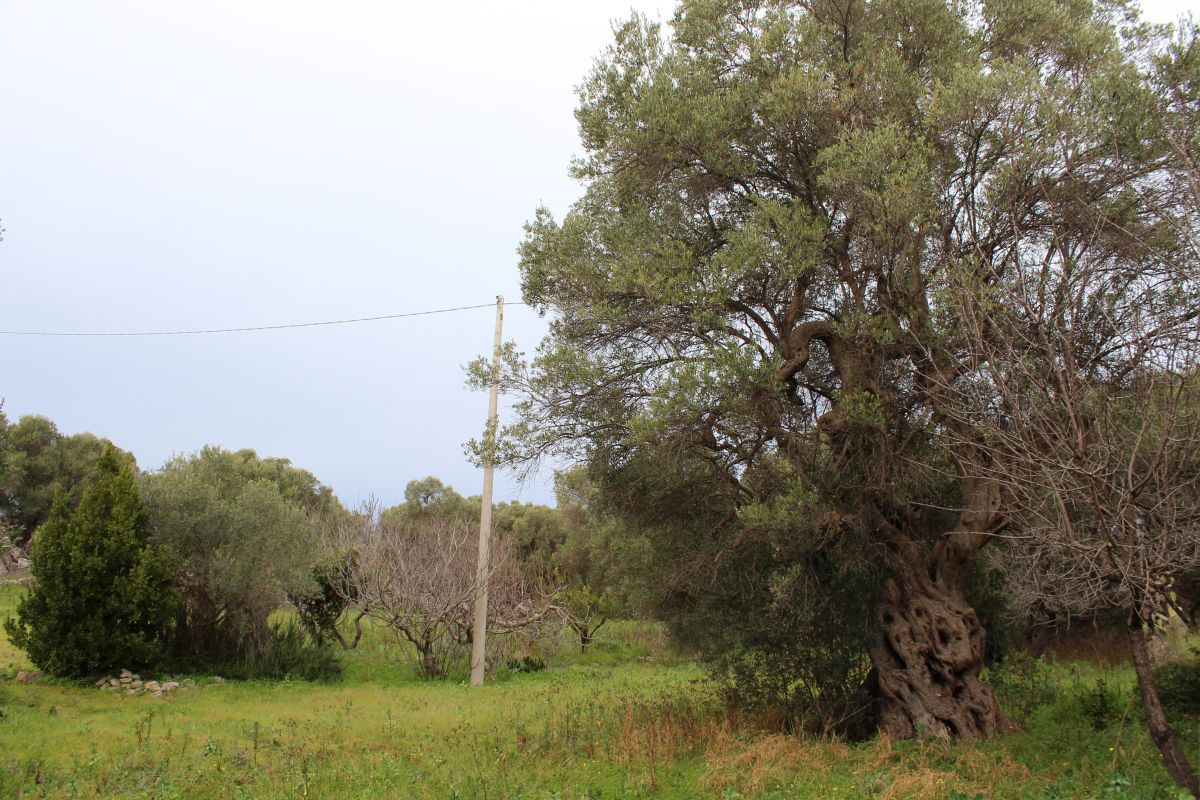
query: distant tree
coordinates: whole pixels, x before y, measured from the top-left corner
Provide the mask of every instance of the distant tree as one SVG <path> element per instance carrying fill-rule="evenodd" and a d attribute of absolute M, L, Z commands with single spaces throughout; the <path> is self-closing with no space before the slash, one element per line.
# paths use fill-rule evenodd
<path fill-rule="evenodd" d="M 641 593 L 634 577 L 645 558 L 644 541 L 636 529 L 622 522 L 619 514 L 605 511 L 602 493 L 582 465 L 556 473 L 554 483 L 557 515 L 564 530 L 564 539 L 555 552 L 554 565 L 556 572 L 569 585 L 585 585 L 595 594 L 606 597 L 613 613 L 632 614 L 642 613 Z"/>
<path fill-rule="evenodd" d="M 6 504 L 5 488 L 8 484 L 8 478 L 11 468 L 11 442 L 10 425 L 3 409 L 3 401 L 0 401 L 0 519 L 11 525 L 15 523 L 6 516 Z"/>
<path fill-rule="evenodd" d="M 24 416 L 17 423 L 6 425 L 7 450 L 6 468 L 0 468 L 0 512 L 14 527 L 19 542 L 27 541 L 39 525 L 46 520 L 56 495 L 61 493 L 68 509 L 73 509 L 79 504 L 84 492 L 99 476 L 99 459 L 111 447 L 117 457 L 131 469 L 136 469 L 136 462 L 132 454 L 115 447 L 111 442 L 89 433 L 63 435 L 51 420 L 42 416 Z"/>
<path fill-rule="evenodd" d="M 270 646 L 269 615 L 285 603 L 289 592 L 302 593 L 312 588 L 312 569 L 318 557 L 315 534 L 317 517 L 324 512 L 339 514 L 340 504 L 311 475 L 281 459 L 261 459 L 251 450 L 232 452 L 208 446 L 197 453 L 172 459 L 161 470 L 143 475 L 142 489 L 150 516 L 153 540 L 169 552 L 183 600 L 174 642 L 180 656 L 199 662 L 218 662 L 227 658 L 262 655 Z"/>
<path fill-rule="evenodd" d="M 427 477 L 410 481 L 405 488 L 405 502 L 384 510 L 381 517 L 390 524 L 401 524 L 422 519 L 440 519 L 468 525 L 473 520 L 478 522 L 482 502 L 478 496 L 467 498 L 434 476 Z"/>
<path fill-rule="evenodd" d="M 45 524 L 38 529 L 33 541 L 33 588 L 19 601 L 16 617 L 6 620 L 5 628 L 14 644 L 26 651 L 35 665 L 55 675 L 77 676 L 120 667 L 143 667 L 155 664 L 163 654 L 163 644 L 179 601 L 165 557 L 149 542 L 147 513 L 139 499 L 134 475 L 126 460 L 112 447 L 97 461 L 98 480 L 85 491 L 77 509 L 70 511 L 66 498 L 59 496 Z"/>
<path fill-rule="evenodd" d="M 548 576 L 556 569 L 558 552 L 566 540 L 567 530 L 562 517 L 557 509 L 544 505 L 514 501 L 497 503 L 492 516 L 494 535 L 504 539 L 511 545 L 517 558 L 529 568 L 538 574 Z"/>
<path fill-rule="evenodd" d="M 567 626 L 571 628 L 579 639 L 581 652 L 586 653 L 601 629 L 618 607 L 614 599 L 610 594 L 603 592 L 598 593 L 585 584 L 577 583 L 562 590 L 556 599 L 556 605 L 559 609 Z"/>

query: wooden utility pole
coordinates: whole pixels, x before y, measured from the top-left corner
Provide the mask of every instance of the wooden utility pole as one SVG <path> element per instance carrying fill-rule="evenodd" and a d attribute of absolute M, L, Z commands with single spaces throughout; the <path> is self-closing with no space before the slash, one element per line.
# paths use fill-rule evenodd
<path fill-rule="evenodd" d="M 493 483 L 493 462 L 498 424 L 498 392 L 504 300 L 502 295 L 497 297 L 495 330 L 488 419 L 485 435 L 485 459 L 476 584 L 476 594 L 472 634 L 471 685 L 483 685 L 485 675 L 487 611 L 488 603 L 488 586 L 490 579 L 490 543 Z"/>

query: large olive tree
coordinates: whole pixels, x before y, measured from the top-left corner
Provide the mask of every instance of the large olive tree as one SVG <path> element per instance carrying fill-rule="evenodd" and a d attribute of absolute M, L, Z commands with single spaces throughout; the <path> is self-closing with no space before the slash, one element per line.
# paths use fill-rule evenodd
<path fill-rule="evenodd" d="M 996 483 L 967 475 L 946 443 L 943 388 L 970 364 L 959 321 L 942 298 L 947 277 L 967 272 L 986 283 L 1043 245 L 1066 220 L 1101 227 L 1105 235 L 1077 238 L 1080 252 L 1131 253 L 1153 221 L 1134 188 L 1157 177 L 1163 150 L 1144 121 L 1157 104 L 1139 63 L 1151 36 L 1120 3 L 914 0 L 698 0 L 682 4 L 668 33 L 637 17 L 624 25 L 581 89 L 578 117 L 586 154 L 573 168 L 587 190 L 561 222 L 539 209 L 520 252 L 525 300 L 551 315 L 551 333 L 527 368 L 510 348 L 506 387 L 518 393 L 521 418 L 484 457 L 520 462 L 554 452 L 587 460 L 628 514 L 655 531 L 663 589 L 692 610 L 697 586 L 724 583 L 765 608 L 802 608 L 821 616 L 820 592 L 843 595 L 826 609 L 842 633 L 865 604 L 874 634 L 869 649 L 879 727 L 893 736 L 987 737 L 1005 724 L 989 687 L 980 680 L 985 631 L 964 596 L 976 555 L 1007 524 Z M 845 592 L 845 573 L 873 580 L 866 597 Z M 784 554 L 791 562 L 784 576 L 763 567 Z"/>

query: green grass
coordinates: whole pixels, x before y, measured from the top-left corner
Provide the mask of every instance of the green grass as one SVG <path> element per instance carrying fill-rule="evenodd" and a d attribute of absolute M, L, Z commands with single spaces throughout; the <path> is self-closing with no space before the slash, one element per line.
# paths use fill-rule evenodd
<path fill-rule="evenodd" d="M 0 672 L 11 672 L 33 669 L 25 653 L 10 642 L 0 626 Z M 15 583 L 0 584 L 0 622 L 15 614 L 18 599 L 23 594 L 24 589 Z"/>
<path fill-rule="evenodd" d="M 205 677 L 166 700 L 114 694 L 70 682 L 44 681 L 30 687 L 0 681 L 0 797 L 218 798 L 383 797 L 584 800 L 603 798 L 926 798 L 936 800 L 1168 797 L 1166 777 L 1133 708 L 1129 670 L 1064 664 L 1015 681 L 1005 691 L 1017 696 L 1041 682 L 1044 701 L 1029 711 L 1026 732 L 975 745 L 877 741 L 855 744 L 769 734 L 730 717 L 698 667 L 668 652 L 655 626 L 622 622 L 584 656 L 565 641 L 543 673 L 501 675 L 480 689 L 456 681 L 424 682 L 416 679 L 382 631 L 373 628 L 358 650 L 346 655 L 345 680 L 330 684 L 213 681 Z M 1086 700 L 1103 677 L 1124 706 L 1094 728 Z M 19 589 L 0 586 L 0 616 L 12 612 Z M 0 664 L 23 664 L 23 658 L 0 637 Z M 1196 753 L 1195 731 L 1190 731 L 1187 746 Z"/>

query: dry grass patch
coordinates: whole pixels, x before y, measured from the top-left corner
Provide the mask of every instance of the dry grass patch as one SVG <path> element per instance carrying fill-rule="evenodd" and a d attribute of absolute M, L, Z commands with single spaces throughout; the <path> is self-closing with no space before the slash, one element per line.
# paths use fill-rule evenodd
<path fill-rule="evenodd" d="M 850 758 L 850 748 L 838 741 L 807 739 L 790 735 L 753 733 L 738 735 L 727 729 L 721 735 L 713 739 L 705 755 L 705 769 L 700 785 L 719 793 L 731 787 L 743 792 L 754 792 L 785 783 L 797 774 L 832 774 Z"/>

